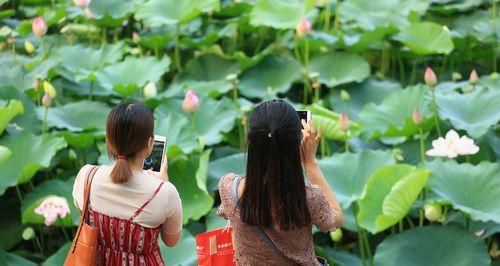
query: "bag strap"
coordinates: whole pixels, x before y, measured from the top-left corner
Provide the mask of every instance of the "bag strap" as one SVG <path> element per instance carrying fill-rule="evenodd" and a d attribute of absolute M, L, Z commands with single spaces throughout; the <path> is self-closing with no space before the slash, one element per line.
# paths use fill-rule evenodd
<path fill-rule="evenodd" d="M 254 225 L 254 226 L 259 234 L 267 244 L 271 247 L 273 251 L 281 256 L 286 258 L 286 255 L 280 250 L 278 248 L 275 243 L 274 243 L 260 226 L 256 225 Z M 239 204 L 238 189 L 241 178 L 240 176 L 236 176 L 234 181 L 233 184 L 233 198 L 237 206 Z"/>
<path fill-rule="evenodd" d="M 157 194 L 158 193 L 165 182 L 161 182 L 157 188 L 147 201 L 138 209 L 135 211 L 132 217 L 128 220 L 133 222 L 134 220 L 143 210 L 153 199 Z"/>
<path fill-rule="evenodd" d="M 83 190 L 84 198 L 82 212 L 81 211 L 79 226 L 75 235 L 75 237 L 72 244 L 72 253 L 75 251 L 76 247 L 81 231 L 82 227 L 85 222 L 85 221 L 89 219 L 89 212 L 88 208 L 90 195 L 90 190 L 92 181 L 99 167 L 100 166 L 92 166 L 86 177 L 85 181 L 84 192 Z"/>

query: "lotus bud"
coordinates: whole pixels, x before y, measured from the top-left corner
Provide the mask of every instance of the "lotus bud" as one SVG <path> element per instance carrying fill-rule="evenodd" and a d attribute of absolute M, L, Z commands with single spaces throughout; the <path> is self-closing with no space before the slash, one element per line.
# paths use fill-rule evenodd
<path fill-rule="evenodd" d="M 494 72 L 490 74 L 489 77 L 490 80 L 494 80 L 498 79 L 499 75 L 497 72 Z"/>
<path fill-rule="evenodd" d="M 155 82 L 149 82 L 144 86 L 143 91 L 145 99 L 149 99 L 153 98 L 157 96 L 157 89 L 154 83 Z"/>
<path fill-rule="evenodd" d="M 190 89 L 186 94 L 184 99 L 182 103 L 182 107 L 185 112 L 197 112 L 199 108 L 199 99 L 194 90 Z"/>
<path fill-rule="evenodd" d="M 89 8 L 85 8 L 84 13 L 86 18 L 89 19 L 93 18 L 93 14 L 91 10 Z"/>
<path fill-rule="evenodd" d="M 40 37 L 42 36 L 46 33 L 47 29 L 48 28 L 46 23 L 43 19 L 43 18 L 39 16 L 34 19 L 32 23 L 32 30 L 34 34 L 38 37 Z"/>
<path fill-rule="evenodd" d="M 475 85 L 477 83 L 478 79 L 478 75 L 475 69 L 473 70 L 472 70 L 470 74 L 469 81 L 470 84 Z"/>
<path fill-rule="evenodd" d="M 44 92 L 49 94 L 52 97 L 50 98 L 55 98 L 57 95 L 57 93 L 55 89 L 49 82 L 45 81 L 43 83 Z"/>
<path fill-rule="evenodd" d="M 426 219 L 432 222 L 438 221 L 442 220 L 443 215 L 441 206 L 437 203 L 431 203 L 433 204 L 428 204 L 424 205 L 424 210 Z"/>
<path fill-rule="evenodd" d="M 72 149 L 70 149 L 68 153 L 68 155 L 69 159 L 74 160 L 78 159 L 77 158 L 77 155 L 75 151 Z"/>
<path fill-rule="evenodd" d="M 475 90 L 473 89 L 475 89 L 473 85 L 467 85 L 463 87 L 462 86 L 461 91 L 464 93 L 469 93 L 473 91 Z"/>
<path fill-rule="evenodd" d="M 23 230 L 22 234 L 22 238 L 27 241 L 28 240 L 30 240 L 34 238 L 35 234 L 35 232 L 33 228 L 31 227 L 27 227 L 27 228 Z"/>
<path fill-rule="evenodd" d="M 141 49 L 137 47 L 135 47 L 130 50 L 131 55 L 137 56 L 141 54 Z"/>
<path fill-rule="evenodd" d="M 461 74 L 457 72 L 453 72 L 452 75 L 452 79 L 454 82 L 458 81 L 462 79 L 462 75 Z"/>
<path fill-rule="evenodd" d="M 299 22 L 299 23 L 296 27 L 296 34 L 299 38 L 306 35 L 310 34 L 312 30 L 312 27 L 310 22 L 306 17 L 302 17 Z"/>
<path fill-rule="evenodd" d="M 49 93 L 44 93 L 44 95 L 42 99 L 42 105 L 45 107 L 50 107 L 50 106 L 52 102 L 52 98 Z"/>
<path fill-rule="evenodd" d="M 422 119 L 418 106 L 414 111 L 412 115 L 412 120 L 415 125 L 421 125 L 422 123 Z"/>
<path fill-rule="evenodd" d="M 332 240 L 332 241 L 337 242 L 341 241 L 342 237 L 343 237 L 343 233 L 341 229 L 342 228 L 338 228 L 338 229 L 332 232 L 330 232 L 330 236 Z"/>
<path fill-rule="evenodd" d="M 10 36 L 7 38 L 7 43 L 9 44 L 13 44 L 15 40 L 14 37 Z"/>
<path fill-rule="evenodd" d="M 313 81 L 312 84 L 312 88 L 315 89 L 320 89 L 321 87 L 321 86 L 320 82 L 316 81 Z"/>
<path fill-rule="evenodd" d="M 140 41 L 140 37 L 138 33 L 134 31 L 132 34 L 132 40 L 134 43 L 138 43 Z"/>
<path fill-rule="evenodd" d="M 431 68 L 427 67 L 425 73 L 424 77 L 425 83 L 429 86 L 434 87 L 437 83 L 437 78 L 435 74 Z"/>
<path fill-rule="evenodd" d="M 52 225 L 58 218 L 65 218 L 69 213 L 70 215 L 70 210 L 67 202 L 65 198 L 54 196 L 50 196 L 43 201 L 34 211 L 36 214 L 43 215 L 45 219 L 45 224 L 48 226 Z"/>
<path fill-rule="evenodd" d="M 232 82 L 236 81 L 238 76 L 236 75 L 238 74 L 233 73 L 232 74 L 228 74 L 226 77 L 226 79 L 228 82 Z"/>
<path fill-rule="evenodd" d="M 308 74 L 308 78 L 312 80 L 316 80 L 320 75 L 319 72 L 312 72 Z M 307 73 L 307 68 L 306 71 Z"/>
<path fill-rule="evenodd" d="M 39 76 L 37 76 L 35 80 L 34 88 L 35 92 L 37 92 L 42 88 L 42 84 L 41 77 Z"/>
<path fill-rule="evenodd" d="M 347 115 L 342 113 L 339 116 L 339 129 L 342 131 L 347 131 L 350 127 L 350 121 Z"/>
<path fill-rule="evenodd" d="M 75 6 L 82 7 L 86 7 L 90 4 L 91 0 L 73 0 L 73 4 L 74 2 Z"/>
<path fill-rule="evenodd" d="M 29 54 L 33 53 L 33 52 L 35 49 L 34 45 L 30 42 L 29 41 L 25 41 L 24 43 L 25 51 Z"/>
<path fill-rule="evenodd" d="M 341 90 L 340 93 L 340 97 L 342 101 L 347 101 L 351 98 L 350 97 L 349 93 L 345 90 Z"/>

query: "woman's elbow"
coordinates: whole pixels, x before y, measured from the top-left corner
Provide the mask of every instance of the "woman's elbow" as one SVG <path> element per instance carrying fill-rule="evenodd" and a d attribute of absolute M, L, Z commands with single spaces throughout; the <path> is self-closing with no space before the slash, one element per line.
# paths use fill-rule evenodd
<path fill-rule="evenodd" d="M 173 247 L 179 242 L 180 238 L 181 232 L 178 233 L 173 235 L 165 234 L 162 235 L 162 240 L 165 245 L 169 247 Z"/>

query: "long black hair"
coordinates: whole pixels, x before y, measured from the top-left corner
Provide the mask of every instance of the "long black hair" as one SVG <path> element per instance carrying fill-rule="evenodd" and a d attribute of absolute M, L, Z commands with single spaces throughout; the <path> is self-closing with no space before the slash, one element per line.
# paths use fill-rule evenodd
<path fill-rule="evenodd" d="M 311 219 L 309 210 L 307 206 L 304 176 L 300 158 L 300 145 L 302 137 L 300 119 L 295 109 L 289 104 L 281 100 L 272 100 L 259 104 L 253 111 L 249 123 L 249 129 L 247 137 L 248 144 L 246 174 L 246 181 L 240 204 L 242 222 L 267 228 L 271 227 L 286 230 L 296 229 L 310 224 Z"/>

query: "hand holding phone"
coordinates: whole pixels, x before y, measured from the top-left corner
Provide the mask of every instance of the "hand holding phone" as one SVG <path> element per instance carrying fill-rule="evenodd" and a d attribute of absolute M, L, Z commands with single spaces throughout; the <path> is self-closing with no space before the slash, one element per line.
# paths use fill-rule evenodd
<path fill-rule="evenodd" d="M 151 154 L 144 160 L 143 169 L 147 171 L 164 180 L 168 180 L 167 167 L 167 159 L 165 155 L 166 149 L 166 137 L 157 135 L 155 135 L 153 148 Z"/>
<path fill-rule="evenodd" d="M 297 111 L 297 115 L 298 114 L 301 121 L 303 120 L 307 123 L 305 124 L 308 124 L 310 120 L 311 122 L 311 111 L 305 110 L 299 110 L 301 111 Z M 302 128 L 304 128 L 303 125 Z"/>

